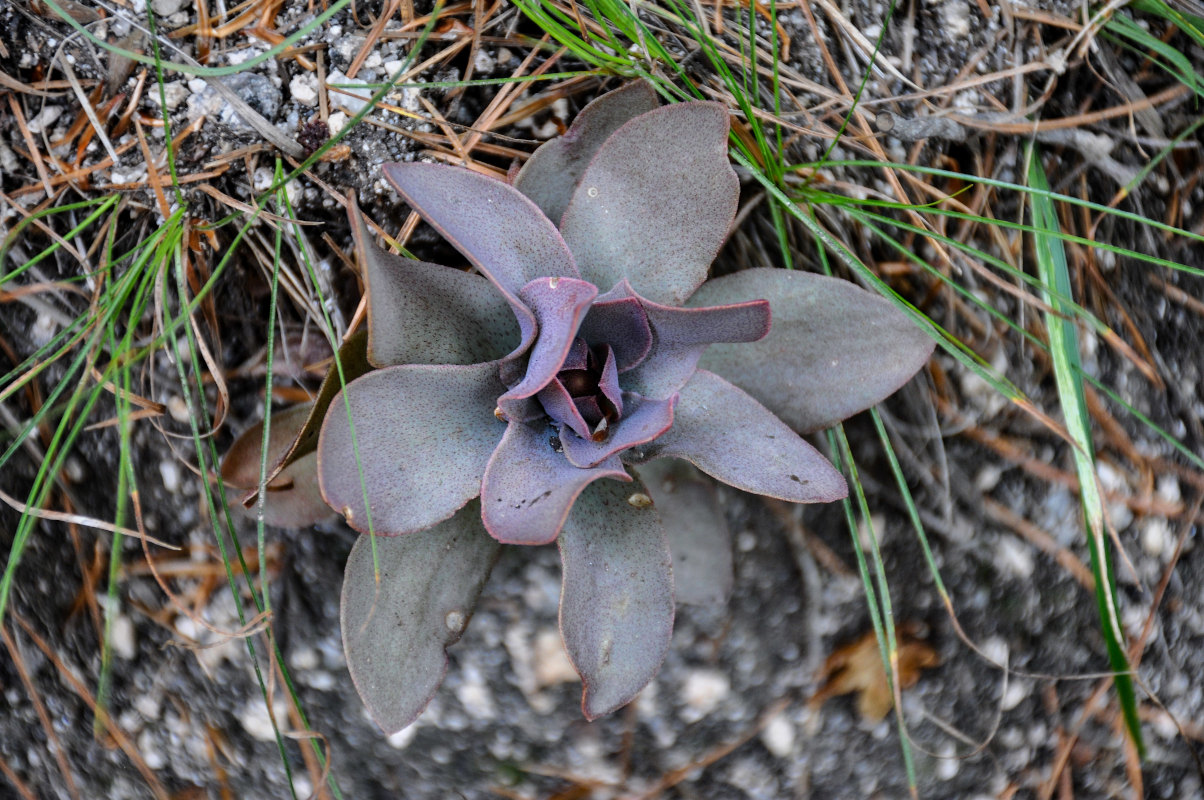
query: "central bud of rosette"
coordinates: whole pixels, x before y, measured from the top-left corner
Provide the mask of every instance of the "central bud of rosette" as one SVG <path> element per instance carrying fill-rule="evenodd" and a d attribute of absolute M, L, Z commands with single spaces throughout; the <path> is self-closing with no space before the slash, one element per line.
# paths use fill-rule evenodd
<path fill-rule="evenodd" d="M 610 426 L 622 417 L 623 401 L 618 379 L 618 366 L 613 348 L 608 343 L 591 347 L 584 339 L 579 336 L 574 338 L 560 371 L 549 385 L 538 393 L 537 398 L 551 419 L 566 426 L 579 436 L 598 443 L 608 439 Z"/>

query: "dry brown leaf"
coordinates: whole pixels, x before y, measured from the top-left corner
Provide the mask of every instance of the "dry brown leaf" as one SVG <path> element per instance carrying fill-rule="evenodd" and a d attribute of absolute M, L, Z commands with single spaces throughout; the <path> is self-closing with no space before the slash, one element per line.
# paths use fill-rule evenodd
<path fill-rule="evenodd" d="M 880 722 L 894 705 L 892 695 L 874 632 L 869 631 L 857 640 L 842 646 L 828 656 L 817 678 L 823 683 L 809 701 L 809 706 L 814 709 L 818 708 L 831 697 L 857 692 L 857 710 L 866 721 Z M 918 682 L 921 670 L 939 665 L 939 656 L 927 643 L 908 633 L 915 626 L 905 626 L 907 630 L 901 630 L 898 654 L 898 678 L 902 689 L 910 688 Z"/>

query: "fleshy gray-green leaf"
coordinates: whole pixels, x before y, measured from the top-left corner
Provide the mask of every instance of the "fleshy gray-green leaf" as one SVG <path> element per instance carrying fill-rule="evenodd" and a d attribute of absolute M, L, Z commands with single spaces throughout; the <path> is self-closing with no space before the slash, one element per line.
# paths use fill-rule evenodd
<path fill-rule="evenodd" d="M 491 535 L 503 543 L 532 545 L 550 543 L 556 539 L 578 496 L 587 485 L 601 478 L 614 478 L 621 481 L 631 481 L 618 456 L 613 456 L 594 467 L 578 468 L 571 464 L 564 455 L 556 433 L 545 423 L 527 424 L 513 420 L 490 458 L 481 485 L 484 525 Z"/>
<path fill-rule="evenodd" d="M 362 488 L 346 407 L 341 397 L 332 402 L 324 424 L 318 450 L 318 465 L 322 494 L 333 508 L 342 512 L 350 526 L 365 534 L 370 530 L 363 499 L 365 491 L 371 511 L 372 532 L 386 536 L 417 532 L 447 518 L 479 493 L 484 469 L 505 428 L 493 415 L 496 397 L 505 389 L 497 377 L 497 362 L 471 365 L 407 365 L 374 371 L 347 386 L 345 394 L 349 401 L 362 471 Z"/>
<path fill-rule="evenodd" d="M 726 108 L 713 102 L 687 102 L 655 109 L 626 122 L 602 145 L 582 176 L 561 222 L 561 231 L 583 276 L 605 292 L 626 276 L 639 294 L 656 302 L 679 305 L 703 282 L 734 218 L 738 199 L 738 180 L 728 161 L 727 146 L 729 123 Z"/>
<path fill-rule="evenodd" d="M 341 621 L 345 656 L 354 684 L 373 719 L 386 733 L 393 734 L 413 722 L 433 697 L 447 670 L 446 648 L 458 641 L 465 629 L 500 548 L 481 527 L 479 504 L 472 502 L 451 518 L 428 530 L 401 537 L 376 537 L 376 552 L 380 570 L 380 584 L 375 581 L 372 541 L 367 535 L 360 536 L 348 557 L 342 594 Z"/>
<path fill-rule="evenodd" d="M 349 211 L 353 238 L 366 285 L 368 329 L 368 359 L 377 367 L 411 364 L 468 364 L 497 360 L 508 354 L 519 342 L 519 327 L 511 307 L 501 293 L 484 278 L 454 269 L 405 258 L 383 250 L 375 244 L 361 215 L 353 204 Z"/>
<path fill-rule="evenodd" d="M 672 564 L 665 536 L 654 508 L 638 500 L 646 497 L 642 485 L 600 481 L 585 488 L 558 538 L 563 566 L 560 627 L 567 654 L 584 683 L 582 711 L 590 721 L 630 702 L 658 672 L 672 637 L 674 613 Z"/>
<path fill-rule="evenodd" d="M 630 463 L 640 463 L 658 458 L 673 457 L 685 459 L 716 479 L 742 490 L 799 503 L 831 502 L 847 496 L 847 486 L 842 476 L 818 451 L 748 394 L 712 373 L 699 369 L 682 388 L 672 428 L 654 441 L 625 452 L 624 459 Z"/>
<path fill-rule="evenodd" d="M 264 522 L 269 525 L 294 528 L 311 526 L 333 515 L 331 508 L 321 499 L 316 471 L 316 456 L 312 452 L 295 460 L 269 479 L 264 511 Z M 221 464 L 221 475 L 224 482 L 231 487 L 257 495 L 261 465 L 263 422 L 259 422 L 240 435 L 227 452 Z M 314 404 L 306 403 L 272 414 L 267 456 L 270 477 L 272 467 L 279 462 L 304 426 Z M 250 513 L 256 513 L 252 505 Z"/>
<path fill-rule="evenodd" d="M 716 605 L 726 602 L 733 584 L 733 562 L 730 531 L 712 482 L 686 461 L 665 457 L 636 468 L 636 473 L 645 484 L 663 525 L 672 556 L 675 596 L 678 603 L 702 605 Z"/>
<path fill-rule="evenodd" d="M 528 282 L 541 277 L 579 277 L 572 255 L 555 226 L 536 205 L 515 188 L 499 180 L 460 167 L 419 162 L 384 164 L 383 173 L 411 207 L 501 289 L 512 305 L 522 306 L 516 295 Z"/>
<path fill-rule="evenodd" d="M 559 223 L 569 203 L 578 179 L 604 141 L 628 120 L 654 109 L 659 105 L 655 91 L 646 81 L 636 80 L 597 98 L 582 109 L 566 133 L 545 143 L 534 152 L 515 178 L 514 186 L 538 205 L 551 221 Z"/>
<path fill-rule="evenodd" d="M 699 364 L 745 390 L 793 428 L 803 433 L 826 428 L 883 400 L 907 382 L 928 360 L 935 344 L 889 302 L 846 281 L 804 272 L 758 267 L 708 281 L 689 299 L 689 306 L 708 306 L 766 298 L 771 304 L 772 326 L 768 336 L 757 342 L 736 345 L 714 344 L 703 354 Z"/>

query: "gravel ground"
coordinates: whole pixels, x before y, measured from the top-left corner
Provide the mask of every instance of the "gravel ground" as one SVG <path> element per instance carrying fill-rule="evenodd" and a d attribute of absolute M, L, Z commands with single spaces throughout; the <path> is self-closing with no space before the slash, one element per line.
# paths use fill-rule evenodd
<path fill-rule="evenodd" d="M 734 538 L 735 582 L 729 603 L 680 607 L 673 643 L 661 674 L 628 710 L 590 724 L 579 714 L 580 686 L 560 649 L 556 623 L 560 565 L 554 548 L 505 548 L 465 637 L 451 651 L 447 680 L 424 715 L 406 731 L 387 738 L 369 721 L 345 671 L 337 615 L 343 563 L 355 537 L 343 526 L 269 533 L 274 630 L 312 728 L 321 735 L 344 798 L 895 798 L 909 795 L 894 713 L 880 723 L 861 716 L 852 696 L 810 704 L 827 654 L 872 630 L 853 549 L 840 507 L 784 510 L 722 486 L 718 494 Z M 1099 693 L 1108 666 L 1093 597 L 1067 563 L 1089 563 L 1075 493 L 1031 465 L 1071 470 L 1069 450 L 943 354 L 935 366 L 885 406 L 885 416 L 914 467 L 909 473 L 957 623 L 948 615 L 868 422 L 855 419 L 848 430 L 869 494 L 896 615 L 940 657 L 903 696 L 919 795 L 928 798 L 1034 798 L 1065 758 L 1056 797 L 1133 797 L 1113 695 Z M 114 617 L 115 678 L 109 707 L 130 748 L 173 798 L 286 798 L 289 783 L 243 640 L 220 638 L 189 619 L 137 565 L 142 547 L 127 540 L 121 605 Z M 0 664 L 0 757 L 17 781 L 0 782 L 0 796 L 69 797 L 144 798 L 156 794 L 125 748 L 92 737 L 91 712 L 63 676 L 70 673 L 94 691 L 100 664 L 94 619 L 76 604 L 97 536 L 47 522 L 37 526 L 16 575 L 7 627 L 12 644 Z M 1138 670 L 1147 742 L 1144 797 L 1204 798 L 1198 752 L 1204 717 L 1204 558 L 1196 530 L 1175 519 L 1202 488 L 1166 443 L 1124 418 L 1107 442 L 1124 441 L 1160 470 L 1139 474 L 1111 447 L 1102 452 L 1100 481 L 1122 498 L 1109 509 L 1129 563 L 1119 563 L 1121 618 L 1133 634 L 1146 624 L 1155 588 L 1174 564 Z M 1085 340 L 1085 368 L 1195 452 L 1204 449 L 1200 399 L 1202 317 L 1147 278 L 1148 266 L 1113 262 L 1103 280 L 1125 305 L 1169 385 L 1154 391 L 1134 367 L 1090 335 Z M 1018 43 L 1003 12 L 985 20 L 975 3 L 947 1 L 907 4 L 883 47 L 889 59 L 925 87 L 955 82 L 971 60 L 982 74 L 1045 57 L 1031 36 Z M 175 563 L 197 569 L 217 564 L 197 478 L 180 460 L 180 443 L 141 423 L 133 435 L 148 532 L 192 549 Z M 207 123 L 180 151 L 180 171 L 196 173 L 240 148 L 258 149 L 263 136 L 203 80 L 169 80 L 163 93 L 178 130 L 204 113 Z M 357 193 L 368 214 L 395 231 L 405 216 L 378 173 L 381 162 L 415 157 L 420 145 L 383 127 L 362 126 L 350 134 L 343 159 L 316 167 L 316 178 Z M 226 82 L 254 109 L 294 142 L 319 109 L 318 78 L 290 61 L 270 60 Z M 37 65 L 69 53 L 81 77 L 106 76 L 114 66 L 76 41 L 64 46 L 65 26 L 13 3 L 0 6 L 9 39 L 2 71 L 30 82 Z M 253 264 L 238 264 L 217 291 L 227 370 L 247 363 L 261 344 L 265 304 Z M 111 520 L 118 437 L 111 428 L 85 434 L 67 470 L 79 512 Z M 341 12 L 300 45 L 322 44 L 329 83 L 340 82 L 363 46 L 368 30 Z M 1051 378 L 1029 352 L 999 339 L 987 357 L 1043 408 L 1057 408 Z M 963 142 L 934 140 L 922 146 L 968 169 L 989 154 L 1001 179 L 1017 178 L 1019 144 L 972 137 Z M 204 620 L 222 632 L 240 627 L 223 577 L 173 582 Z M 493 95 L 487 86 L 451 98 L 440 90 L 403 92 L 398 108 L 414 115 L 430 100 L 453 122 L 470 126 Z M 0 331 L 23 359 L 56 324 L 25 304 L 0 304 Z M 1113 167 L 1066 149 L 1056 189 L 1086 186 L 1104 203 L 1117 187 Z M 222 189 L 243 202 L 271 182 L 271 153 L 262 150 L 229 161 Z M 341 210 L 313 181 L 301 180 L 292 197 L 302 218 L 322 222 L 338 245 L 349 245 Z M 787 8 L 781 16 L 798 74 L 823 76 L 824 62 L 802 8 Z M 37 178 L 16 156 L 23 141 L 10 116 L 0 116 L 0 182 L 7 193 Z M 231 415 L 220 446 L 263 415 L 261 378 L 233 380 Z M 1200 268 L 1204 254 L 1140 236 L 1126 223 L 1107 220 L 1097 235 Z M 523 140 L 546 138 L 599 88 L 601 84 L 509 130 Z M 355 79 L 371 82 L 398 68 L 409 39 L 378 42 Z M 526 54 L 494 43 L 473 56 L 474 77 L 505 77 Z M 157 362 L 154 399 L 179 412 L 162 423 L 169 432 L 186 432 L 187 411 L 173 393 L 174 366 Z M 61 99 L 34 104 L 28 126 L 55 138 L 75 117 Z M 766 220 L 753 218 L 721 257 L 719 266 L 756 259 Z M 37 466 L 25 453 L 0 475 L 0 489 L 24 498 Z M 332 259 L 321 264 L 348 317 L 356 299 L 355 280 Z M 865 36 L 876 36 L 885 5 L 855 0 L 845 12 Z M 1027 466 L 962 433 L 967 426 L 1023 444 Z M 1047 110 L 1073 114 L 1089 76 L 1059 83 Z M 190 24 L 196 10 L 181 0 L 153 0 L 163 28 Z M 961 415 L 939 415 L 931 405 L 935 375 L 953 384 Z M 133 158 L 95 174 L 96 187 L 143 180 Z M 1138 212 L 1163 219 L 1167 201 L 1155 182 L 1133 200 Z M 420 228 L 410 247 L 432 262 L 448 254 L 432 234 Z M 294 31 L 312 12 L 299 2 L 280 9 L 275 29 Z M 267 48 L 238 35 L 224 44 L 229 64 Z M 384 111 L 376 119 L 421 135 L 434 125 Z M 1189 296 L 1204 296 L 1204 280 L 1185 274 L 1161 276 Z M 487 34 L 505 37 L 530 28 L 507 10 Z M 423 73 L 424 81 L 456 80 L 467 62 L 464 58 Z M 8 552 L 18 515 L 0 506 L 0 548 Z M 972 88 L 950 98 L 954 109 L 982 109 L 985 96 Z M 1144 163 L 1135 144 L 1125 141 L 1108 156 L 1120 165 Z M 868 85 L 867 103 L 906 90 L 883 79 Z M 313 773 L 297 770 L 291 780 L 298 798 L 314 792 Z M 1182 197 L 1188 226 L 1203 198 L 1198 184 Z M 1167 131 L 1177 131 L 1189 109 L 1175 105 L 1164 112 Z M 101 21 L 110 42 L 130 36 L 128 23 Z M 1040 11 L 1074 18 L 1078 3 L 1050 2 Z M 49 658 L 15 622 L 19 617 L 48 642 Z M 826 42 L 841 52 L 829 17 L 817 13 Z M 913 143 L 888 139 L 888 151 L 902 160 Z M 153 210 L 149 192 L 130 189 L 131 203 Z M 798 157 L 817 157 L 823 143 L 803 140 Z M 337 130 L 351 109 L 329 109 L 329 127 Z M 1004 313 L 1022 314 L 1006 295 L 991 299 Z M 216 208 L 191 185 L 189 201 Z M 243 522 L 243 542 L 254 541 L 254 526 Z M 277 688 L 277 717 L 289 716 Z M 15 247 L 13 262 L 37 251 Z M 13 420 L 29 411 L 9 403 Z"/>

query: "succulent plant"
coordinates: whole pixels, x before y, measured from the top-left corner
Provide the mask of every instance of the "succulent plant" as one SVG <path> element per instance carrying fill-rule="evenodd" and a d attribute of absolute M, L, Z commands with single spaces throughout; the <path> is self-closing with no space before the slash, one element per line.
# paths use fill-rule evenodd
<path fill-rule="evenodd" d="M 886 301 L 843 281 L 796 271 L 752 268 L 703 283 L 735 217 L 740 187 L 727 157 L 728 111 L 717 103 L 689 102 L 661 107 L 650 85 L 638 81 L 601 97 L 583 109 L 566 134 L 543 145 L 507 182 L 455 166 L 416 162 L 384 165 L 384 175 L 409 205 L 468 260 L 480 275 L 399 257 L 377 248 L 354 207 L 350 216 L 368 299 L 367 372 L 309 410 L 291 453 L 311 452 L 316 423 L 323 417 L 315 462 L 323 498 L 362 534 L 348 559 L 342 602 L 343 637 L 349 670 L 373 718 L 387 731 L 399 730 L 417 717 L 438 688 L 446 669 L 446 648 L 461 636 L 501 545 L 558 543 L 563 564 L 560 622 L 565 649 L 584 684 L 582 710 L 590 720 L 627 704 L 654 677 L 667 651 L 674 619 L 673 559 L 656 499 L 666 469 L 658 463 L 647 487 L 637 476 L 641 464 L 677 458 L 738 489 L 798 503 L 829 502 L 847 495 L 844 479 L 799 433 L 824 428 L 892 394 L 929 359 L 932 342 Z M 690 503 L 664 502 L 665 509 L 690 515 Z M 277 466 L 298 469 L 296 457 Z"/>

